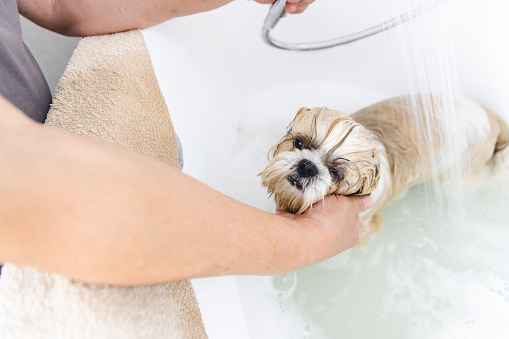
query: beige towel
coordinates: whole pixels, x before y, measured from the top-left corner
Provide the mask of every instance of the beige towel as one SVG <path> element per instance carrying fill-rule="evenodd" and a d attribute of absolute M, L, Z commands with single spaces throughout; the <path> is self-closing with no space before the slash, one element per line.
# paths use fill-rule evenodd
<path fill-rule="evenodd" d="M 83 283 L 53 274 L 44 273 L 29 267 L 23 267 L 7 264 L 3 269 L 0 281 L 0 338 L 206 338 L 196 298 L 190 282 L 182 281 L 135 287 L 116 287 Z M 177 142 L 166 105 L 156 79 L 141 31 L 132 31 L 112 35 L 84 38 L 75 51 L 58 86 L 56 95 L 46 123 L 71 132 L 100 138 L 148 154 L 178 168 Z"/>

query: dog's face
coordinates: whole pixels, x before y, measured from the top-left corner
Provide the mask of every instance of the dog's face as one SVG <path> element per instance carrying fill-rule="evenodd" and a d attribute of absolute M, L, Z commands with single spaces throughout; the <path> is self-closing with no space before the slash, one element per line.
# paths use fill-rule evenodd
<path fill-rule="evenodd" d="M 379 179 L 380 157 L 369 131 L 348 116 L 336 111 L 325 108 L 301 108 L 297 113 L 286 134 L 271 150 L 269 154 L 272 158 L 264 171 L 260 173 L 262 184 L 274 198 L 278 207 L 293 213 L 301 213 L 313 204 L 330 194 L 350 195 L 354 194 L 361 195 L 369 194 L 375 189 Z"/>

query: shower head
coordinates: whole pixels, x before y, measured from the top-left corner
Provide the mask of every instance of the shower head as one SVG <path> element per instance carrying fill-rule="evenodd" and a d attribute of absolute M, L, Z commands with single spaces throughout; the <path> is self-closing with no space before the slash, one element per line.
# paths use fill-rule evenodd
<path fill-rule="evenodd" d="M 286 0 L 277 0 L 277 1 L 273 3 L 264 21 L 263 28 L 263 30 L 269 31 L 271 30 L 276 26 L 280 19 L 286 16 L 285 5 L 286 7 Z"/>

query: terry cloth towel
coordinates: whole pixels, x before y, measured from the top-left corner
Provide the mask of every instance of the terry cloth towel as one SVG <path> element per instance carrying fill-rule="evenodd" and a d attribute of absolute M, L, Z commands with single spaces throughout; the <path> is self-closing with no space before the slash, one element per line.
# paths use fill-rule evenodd
<path fill-rule="evenodd" d="M 0 338 L 7 338 L 166 338 L 206 338 L 195 294 L 189 281 L 173 282 L 134 287 L 121 287 L 84 283 L 53 274 L 42 272 L 30 267 L 21 267 L 6 263 L 0 281 Z M 71 132 L 103 139 L 155 157 L 178 168 L 177 140 L 164 99 L 157 82 L 143 36 L 139 30 L 109 35 L 83 38 L 74 53 L 59 84 L 46 124 Z"/>

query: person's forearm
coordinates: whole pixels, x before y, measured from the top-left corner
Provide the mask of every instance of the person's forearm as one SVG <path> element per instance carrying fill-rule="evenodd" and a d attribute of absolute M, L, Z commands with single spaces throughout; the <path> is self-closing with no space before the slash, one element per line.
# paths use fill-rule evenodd
<path fill-rule="evenodd" d="M 18 0 L 18 7 L 21 14 L 30 20 L 47 29 L 69 36 L 84 36 L 104 34 L 149 27 L 173 18 L 211 10 L 223 6 L 233 0 L 114 0 L 110 1 L 90 0 Z"/>
<path fill-rule="evenodd" d="M 278 228 L 287 227 L 291 224 L 282 218 L 254 209 L 228 198 L 161 162 L 114 145 L 67 133 L 26 121 L 24 127 L 11 132 L 2 129 L 0 158 L 2 163 L 0 179 L 0 223 L 2 230 L 0 240 L 0 261 L 31 265 L 50 271 L 90 281 L 117 283 L 144 283 L 239 272 L 254 273 L 269 272 L 273 264 L 275 272 L 280 264 L 272 260 L 278 239 Z M 292 257 L 291 252 L 280 257 Z M 281 251 L 287 246 L 281 244 Z"/>
<path fill-rule="evenodd" d="M 4 101 L 0 100 L 0 111 L 3 117 L 0 125 L 0 261 L 33 266 L 45 270 L 88 281 L 115 284 L 136 284 L 230 274 L 278 274 L 315 263 L 352 246 L 352 235 L 344 236 L 335 230 L 337 225 L 328 228 L 312 218 L 322 206 L 315 207 L 313 213 L 300 218 L 298 222 L 290 214 L 283 217 L 252 208 L 223 195 L 161 162 L 110 143 L 72 134 L 34 123 Z M 350 205 L 342 204 L 336 214 L 353 226 L 357 214 L 349 211 Z"/>

